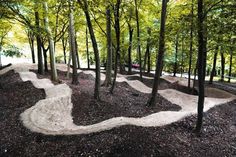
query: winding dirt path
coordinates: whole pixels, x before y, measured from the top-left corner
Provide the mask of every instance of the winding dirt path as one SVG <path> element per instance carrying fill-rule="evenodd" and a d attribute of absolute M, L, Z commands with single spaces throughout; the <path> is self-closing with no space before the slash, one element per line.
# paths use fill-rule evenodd
<path fill-rule="evenodd" d="M 189 115 L 196 114 L 197 109 L 197 96 L 189 95 L 172 89 L 160 90 L 159 89 L 159 93 L 164 97 L 173 103 L 178 105 L 182 108 L 179 112 L 173 111 L 164 111 L 152 114 L 144 117 L 138 118 L 116 117 L 91 125 L 83 126 L 78 126 L 73 123 L 72 117 L 71 113 L 73 105 L 71 102 L 72 91 L 67 84 L 54 85 L 50 80 L 46 79 L 38 79 L 35 73 L 29 71 L 29 69 L 34 69 L 37 67 L 35 65 L 27 64 L 18 64 L 4 69 L 0 71 L 0 76 L 10 70 L 15 70 L 15 72 L 19 73 L 22 80 L 25 81 L 31 81 L 36 88 L 44 88 L 46 95 L 46 99 L 41 100 L 21 114 L 21 119 L 23 122 L 24 126 L 35 132 L 52 135 L 56 135 L 87 134 L 107 130 L 124 125 L 133 125 L 145 127 L 150 127 L 161 126 L 169 124 L 177 121 Z M 150 93 L 152 89 L 146 86 L 141 82 L 136 80 L 127 80 L 125 76 L 119 75 L 116 82 L 126 82 L 133 88 L 141 92 L 146 93 Z M 230 97 L 222 99 L 216 98 L 205 98 L 205 104 L 204 111 L 206 111 L 213 107 L 233 100 L 236 97 L 230 93 Z M 57 69 L 64 71 L 66 70 L 65 66 L 59 65 Z M 84 73 L 95 75 L 93 71 L 84 71 Z M 104 80 L 106 75 L 102 74 L 100 79 Z"/>

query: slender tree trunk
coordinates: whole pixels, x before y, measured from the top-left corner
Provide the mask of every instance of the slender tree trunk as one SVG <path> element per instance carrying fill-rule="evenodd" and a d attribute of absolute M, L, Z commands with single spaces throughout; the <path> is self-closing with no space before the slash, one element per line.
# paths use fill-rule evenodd
<path fill-rule="evenodd" d="M 190 88 L 191 78 L 191 70 L 192 62 L 193 48 L 193 22 L 194 22 L 193 20 L 194 16 L 193 18 L 194 14 L 194 0 L 192 0 L 191 15 L 191 19 L 190 34 L 190 51 L 188 52 L 190 52 L 189 56 L 190 54 L 189 58 L 189 62 L 188 75 L 188 88 L 190 91 L 191 86 Z"/>
<path fill-rule="evenodd" d="M 207 29 L 204 27 L 206 27 L 204 23 L 204 13 L 203 8 L 204 8 L 203 4 L 203 0 L 198 0 L 198 86 L 199 90 L 198 103 L 198 107 L 197 111 L 198 111 L 196 128 L 196 132 L 198 133 L 202 132 L 201 131 L 203 120 L 203 115 L 204 101 L 205 89 L 204 91 L 205 74 L 204 74 L 205 72 L 204 67 L 205 69 L 205 64 L 206 48 L 205 50 L 206 42 L 207 42 L 206 39 L 204 30 Z"/>
<path fill-rule="evenodd" d="M 86 25 L 86 46 L 87 60 L 87 66 L 89 70 L 90 68 L 90 57 L 89 52 L 88 39 L 88 30 Z"/>
<path fill-rule="evenodd" d="M 182 36 L 182 46 L 181 59 L 181 78 L 183 76 L 184 70 L 184 36 Z"/>
<path fill-rule="evenodd" d="M 143 71 L 145 72 L 147 64 L 148 57 L 150 56 L 150 40 L 151 30 L 149 27 L 147 30 L 148 37 L 147 40 L 146 52 L 145 53 L 144 62 Z"/>
<path fill-rule="evenodd" d="M 41 46 L 40 29 L 39 13 L 38 10 L 38 2 L 36 2 L 35 5 L 36 6 L 35 13 L 35 23 L 37 31 L 36 33 L 37 47 L 38 63 L 38 73 L 42 75 L 44 74 L 43 59 L 42 51 Z"/>
<path fill-rule="evenodd" d="M 44 17 L 45 29 L 46 30 L 49 43 L 49 47 L 50 59 L 51 75 L 51 79 L 54 81 L 57 81 L 58 79 L 56 67 L 55 58 L 54 44 L 53 39 L 50 28 L 49 29 L 48 15 L 47 17 L 48 11 L 48 7 L 47 2 L 43 2 L 44 9 L 45 13 Z"/>
<path fill-rule="evenodd" d="M 69 35 L 70 51 L 72 55 L 73 72 L 72 77 L 72 84 L 78 85 L 76 84 L 80 83 L 78 82 L 77 65 L 76 52 L 75 35 L 74 21 L 74 17 L 73 13 L 74 14 L 72 6 L 73 5 L 73 1 L 71 0 L 69 0 L 69 7 L 70 11 L 69 18 L 70 19 L 69 26 Z"/>
<path fill-rule="evenodd" d="M 70 66 L 72 58 L 72 53 L 70 50 L 69 55 L 69 57 L 67 65 L 67 75 L 66 76 L 68 80 L 70 77 Z M 71 51 L 71 44 L 69 44 L 70 49 Z M 70 39 L 69 38 L 69 40 L 70 40 Z"/>
<path fill-rule="evenodd" d="M 78 45 L 76 37 L 76 34 L 75 37 L 75 42 L 76 54 L 77 64 L 77 68 L 80 69 L 80 62 L 78 49 Z"/>
<path fill-rule="evenodd" d="M 222 45 L 220 49 L 221 59 L 221 81 L 223 82 L 224 81 L 224 77 L 225 65 L 225 59 L 223 50 Z"/>
<path fill-rule="evenodd" d="M 66 55 L 67 41 L 68 39 L 63 36 L 62 41 L 63 50 L 64 60 L 65 65 L 67 62 Z"/>
<path fill-rule="evenodd" d="M 98 48 L 97 43 L 94 32 L 90 17 L 88 9 L 88 4 L 87 0 L 83 0 L 83 2 L 82 4 L 82 0 L 78 0 L 78 1 L 80 5 L 83 9 L 86 17 L 87 23 L 89 30 L 92 43 L 94 51 L 96 66 L 96 73 L 95 84 L 94 95 L 95 99 L 100 100 L 100 60 Z"/>
<path fill-rule="evenodd" d="M 106 25 L 107 29 L 106 27 L 107 37 L 107 56 L 106 71 L 106 77 L 104 83 L 105 86 L 109 86 L 111 84 L 111 80 L 112 64 L 112 42 L 111 27 L 111 16 L 110 7 L 108 4 L 106 11 L 107 24 Z"/>
<path fill-rule="evenodd" d="M 27 32 L 28 40 L 30 47 L 31 51 L 32 63 L 35 63 L 35 58 L 34 45 L 34 36 L 33 32 L 30 31 L 32 30 L 28 30 Z"/>
<path fill-rule="evenodd" d="M 233 52 L 233 47 L 231 47 L 230 50 L 230 62 L 229 71 L 229 75 L 228 82 L 232 81 L 231 80 L 232 72 L 232 66 Z M 234 42 L 234 40 L 232 43 L 233 46 Z"/>
<path fill-rule="evenodd" d="M 45 49 L 43 44 L 42 42 L 43 55 L 44 59 L 44 68 L 45 72 L 46 72 L 50 71 L 48 69 L 47 57 L 47 53 L 48 49 L 49 48 Z"/>
<path fill-rule="evenodd" d="M 148 28 L 148 36 L 149 34 L 148 40 L 147 53 L 147 73 L 150 73 L 151 69 L 151 60 L 150 47 L 150 40 L 151 32 L 151 28 Z"/>
<path fill-rule="evenodd" d="M 119 19 L 120 17 L 119 12 L 120 8 L 121 0 L 117 0 L 114 12 L 115 24 L 116 40 L 117 44 L 116 42 L 116 53 L 115 62 L 114 73 L 114 77 L 112 85 L 110 92 L 113 93 L 113 92 L 115 85 L 116 81 L 117 73 L 118 62 L 120 58 L 120 23 Z"/>
<path fill-rule="evenodd" d="M 139 18 L 138 7 L 137 0 L 135 0 L 135 13 L 136 17 L 137 29 L 137 41 L 138 43 L 137 52 L 139 60 L 140 75 L 140 80 L 143 81 L 142 74 L 142 65 L 141 52 L 141 48 L 140 37 L 140 33 Z"/>
<path fill-rule="evenodd" d="M 131 74 L 132 72 L 132 50 L 133 36 L 133 29 L 130 24 L 128 24 L 129 30 L 129 40 L 128 55 L 128 74 Z"/>
<path fill-rule="evenodd" d="M 156 96 L 158 89 L 158 85 L 160 81 L 161 66 L 164 54 L 165 48 L 165 24 L 166 20 L 167 6 L 168 0 L 162 0 L 162 4 L 161 19 L 160 35 L 159 42 L 159 46 L 158 57 L 156 65 L 155 75 L 154 80 L 152 91 L 151 97 L 150 98 L 147 104 L 149 106 L 154 106 L 156 101 Z"/>
<path fill-rule="evenodd" d="M 178 64 L 177 65 L 178 59 L 178 52 L 179 42 L 179 38 L 178 33 L 177 33 L 175 45 L 175 60 L 174 69 L 173 76 L 175 77 L 177 72 Z"/>
<path fill-rule="evenodd" d="M 216 71 L 216 64 L 217 60 L 218 50 L 219 46 L 217 44 L 215 51 L 213 62 L 213 65 L 210 77 L 209 84 L 212 84 L 213 83 L 213 79 L 215 75 Z"/>

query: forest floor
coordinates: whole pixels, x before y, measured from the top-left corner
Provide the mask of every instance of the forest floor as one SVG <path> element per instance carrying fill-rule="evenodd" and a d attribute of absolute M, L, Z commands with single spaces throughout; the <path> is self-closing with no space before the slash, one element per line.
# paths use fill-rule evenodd
<path fill-rule="evenodd" d="M 34 87 L 30 81 L 22 82 L 18 74 L 12 71 L 0 76 L 0 132 L 1 136 L 0 141 L 0 156 L 182 156 L 236 156 L 236 100 L 213 108 L 204 114 L 204 126 L 200 138 L 193 132 L 196 120 L 196 115 L 190 116 L 172 124 L 160 127 L 148 127 L 124 126 L 107 131 L 85 135 L 62 136 L 53 136 L 34 133 L 24 127 L 19 118 L 20 114 L 40 100 L 45 98 L 45 92 Z M 94 79 L 92 75 L 81 73 L 79 75 L 79 80 L 80 84 L 76 86 L 70 84 L 70 81 L 66 79 L 64 72 L 59 72 L 60 82 L 67 83 L 73 91 L 72 99 L 73 107 L 72 114 L 74 118 L 74 122 L 79 125 L 86 125 L 91 124 L 116 116 L 138 117 L 147 115 L 155 112 L 169 110 L 176 111 L 181 110 L 179 106 L 171 103 L 167 100 L 159 95 L 157 105 L 149 109 L 144 105 L 147 101 L 149 95 L 137 91 L 132 88 L 126 83 L 118 83 L 113 95 L 110 95 L 106 87 L 102 87 L 101 97 L 103 101 L 97 102 L 93 98 Z M 164 83 L 163 88 L 170 88 L 171 84 Z M 149 81 L 143 82 L 150 87 L 151 82 Z M 178 86 L 179 89 L 184 91 L 185 87 Z M 135 79 L 133 76 L 128 79 Z"/>

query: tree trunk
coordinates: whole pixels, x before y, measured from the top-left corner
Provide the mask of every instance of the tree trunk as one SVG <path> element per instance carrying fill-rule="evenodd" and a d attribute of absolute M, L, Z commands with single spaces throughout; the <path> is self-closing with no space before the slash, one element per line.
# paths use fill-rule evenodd
<path fill-rule="evenodd" d="M 159 41 L 159 45 L 158 58 L 157 60 L 155 74 L 154 81 L 153 85 L 152 92 L 151 96 L 147 104 L 149 106 L 154 106 L 156 101 L 156 96 L 158 89 L 158 85 L 160 81 L 160 77 L 161 69 L 162 65 L 160 65 L 164 62 L 162 62 L 164 54 L 165 48 L 165 26 L 166 18 L 167 6 L 168 0 L 162 0 L 162 4 L 161 19 L 160 36 Z"/>
<path fill-rule="evenodd" d="M 142 65 L 141 52 L 140 37 L 140 31 L 139 22 L 139 18 L 138 7 L 137 0 L 135 0 L 135 13 L 136 17 L 137 29 L 137 41 L 138 43 L 137 52 L 139 60 L 140 75 L 140 81 L 143 81 L 142 74 Z"/>
<path fill-rule="evenodd" d="M 182 46 L 181 59 L 181 78 L 183 76 L 184 70 L 184 37 L 182 34 Z"/>
<path fill-rule="evenodd" d="M 38 6 L 38 2 L 36 2 L 35 5 L 36 9 L 35 7 L 35 23 L 37 31 L 36 33 L 37 47 L 38 63 L 38 73 L 42 75 L 44 74 L 43 59 L 42 51 L 41 46 L 40 29 L 39 13 L 38 10 L 39 9 Z"/>
<path fill-rule="evenodd" d="M 116 5 L 114 11 L 115 24 L 116 40 L 117 44 L 116 42 L 116 53 L 115 62 L 114 73 L 114 77 L 112 85 L 110 92 L 113 93 L 113 92 L 115 85 L 116 81 L 117 73 L 118 62 L 120 58 L 120 23 L 119 19 L 120 17 L 119 12 L 120 8 L 121 0 L 117 0 Z"/>
<path fill-rule="evenodd" d="M 221 81 L 223 82 L 224 81 L 224 77 L 225 65 L 225 59 L 223 50 L 222 45 L 220 49 L 221 59 Z"/>
<path fill-rule="evenodd" d="M 215 75 L 216 71 L 216 64 L 217 60 L 218 50 L 219 46 L 217 44 L 215 51 L 213 62 L 213 65 L 210 77 L 209 84 L 212 84 L 213 83 L 213 79 Z"/>
<path fill-rule="evenodd" d="M 151 34 L 151 30 L 150 26 L 147 30 L 148 38 L 147 39 L 147 43 L 145 55 L 144 64 L 143 69 L 145 73 L 147 63 L 147 59 L 148 60 L 149 60 L 150 54 L 150 38 Z M 148 61 L 149 62 L 148 64 L 149 64 L 151 63 Z"/>
<path fill-rule="evenodd" d="M 48 12 L 48 9 L 47 2 L 43 2 L 44 9 L 45 13 L 44 17 L 45 29 L 46 30 L 49 43 L 49 47 L 50 59 L 51 75 L 51 79 L 54 81 L 57 81 L 58 79 L 56 67 L 55 58 L 54 44 L 53 39 L 50 28 L 49 29 L 48 14 L 47 16 Z"/>
<path fill-rule="evenodd" d="M 179 38 L 178 33 L 177 33 L 175 45 L 175 62 L 174 66 L 173 75 L 175 77 L 177 72 L 178 64 L 177 65 L 178 60 L 177 62 L 178 58 L 178 52 L 179 42 Z"/>
<path fill-rule="evenodd" d="M 228 78 L 228 82 L 230 82 L 231 81 L 231 76 L 232 76 L 232 59 L 233 59 L 233 47 L 230 48 L 230 67 L 229 67 L 229 78 Z M 234 41 L 232 42 L 232 46 L 234 44 Z M 233 39 L 234 40 L 234 39 Z"/>
<path fill-rule="evenodd" d="M 86 25 L 86 46 L 87 60 L 87 66 L 89 70 L 90 68 L 90 57 L 89 52 L 88 39 L 88 30 Z"/>
<path fill-rule="evenodd" d="M 150 40 L 151 32 L 151 28 L 149 28 L 148 31 L 148 36 L 149 34 L 148 41 L 147 53 L 148 51 L 147 56 L 148 54 L 147 59 L 148 59 L 147 62 L 147 73 L 150 73 L 151 69 L 151 60 L 150 47 Z"/>
<path fill-rule="evenodd" d="M 203 115 L 204 101 L 205 89 L 204 91 L 205 73 L 205 69 L 206 50 L 205 45 L 206 47 L 206 39 L 204 30 L 207 29 L 204 27 L 206 27 L 204 23 L 204 17 L 203 4 L 203 0 L 198 0 L 198 86 L 199 90 L 198 103 L 198 107 L 197 111 L 198 111 L 196 128 L 196 132 L 198 133 L 202 132 L 201 131 L 203 120 Z"/>
<path fill-rule="evenodd" d="M 65 38 L 63 35 L 62 40 L 63 51 L 64 59 L 64 63 L 66 64 L 67 63 L 66 54 L 67 42 L 68 38 Z"/>
<path fill-rule="evenodd" d="M 70 19 L 69 26 L 69 38 L 70 50 L 72 58 L 73 69 L 72 80 L 72 84 L 78 85 L 76 84 L 80 83 L 78 81 L 77 66 L 76 51 L 75 36 L 74 19 L 73 10 L 72 6 L 73 4 L 72 0 L 69 0 L 69 7 L 70 11 L 69 18 Z"/>
<path fill-rule="evenodd" d="M 194 14 L 194 0 L 192 0 L 191 9 L 191 19 L 190 34 L 190 51 L 188 52 L 190 52 L 189 56 L 190 54 L 189 58 L 189 62 L 188 75 L 188 88 L 190 91 L 191 86 L 190 88 L 191 76 L 191 69 L 192 63 L 193 47 L 193 24 L 194 20 L 193 22 L 194 18 L 193 20 L 194 16 L 193 18 Z"/>
<path fill-rule="evenodd" d="M 46 72 L 50 71 L 48 69 L 47 57 L 47 53 L 48 49 L 49 48 L 45 49 L 43 44 L 42 42 L 43 55 L 44 59 L 44 68 L 45 72 Z"/>
<path fill-rule="evenodd" d="M 111 27 L 111 16 L 110 7 L 108 4 L 106 11 L 107 24 L 106 25 L 107 29 L 106 27 L 107 35 L 107 56 L 106 71 L 106 77 L 104 83 L 105 86 L 109 86 L 111 84 L 111 80 L 112 64 L 112 42 Z"/>
<path fill-rule="evenodd" d="M 35 63 L 35 58 L 34 45 L 34 34 L 35 33 L 31 32 L 31 30 L 28 30 L 27 33 L 28 41 L 30 46 L 32 59 L 32 63 Z"/>
<path fill-rule="evenodd" d="M 95 82 L 94 97 L 95 99 L 100 100 L 100 60 L 98 48 L 97 43 L 94 32 L 90 17 L 88 9 L 88 4 L 87 0 L 83 0 L 83 2 L 82 4 L 82 0 L 78 0 L 79 3 L 81 7 L 82 7 L 86 17 L 87 23 L 89 30 L 92 43 L 94 51 L 96 66 L 96 75 Z"/>
<path fill-rule="evenodd" d="M 78 49 L 78 45 L 76 37 L 76 34 L 75 37 L 75 42 L 76 54 L 77 64 L 77 68 L 80 69 L 80 62 Z"/>
<path fill-rule="evenodd" d="M 132 50 L 133 36 L 133 29 L 130 24 L 128 24 L 129 30 L 129 40 L 128 55 L 128 74 L 131 74 L 132 72 Z"/>
<path fill-rule="evenodd" d="M 70 77 L 70 65 L 72 58 L 72 54 L 70 50 L 69 55 L 69 57 L 67 65 L 67 75 L 66 76 L 68 80 Z M 71 51 L 71 44 L 69 44 L 70 49 Z M 69 40 L 70 40 L 70 39 L 69 38 Z"/>

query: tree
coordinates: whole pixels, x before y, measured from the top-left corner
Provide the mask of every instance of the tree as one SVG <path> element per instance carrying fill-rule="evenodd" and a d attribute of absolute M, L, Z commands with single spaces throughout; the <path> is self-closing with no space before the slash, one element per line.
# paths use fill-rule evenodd
<path fill-rule="evenodd" d="M 42 45 L 40 33 L 41 31 L 40 26 L 39 11 L 38 12 L 39 8 L 39 2 L 35 2 L 35 17 L 36 33 L 37 48 L 38 62 L 38 73 L 42 75 L 44 74 L 43 61 L 42 51 L 41 46 Z"/>
<path fill-rule="evenodd" d="M 162 64 L 164 62 L 162 62 L 164 54 L 165 48 L 165 26 L 166 20 L 167 6 L 168 0 L 162 0 L 162 4 L 161 19 L 160 36 L 159 41 L 159 45 L 158 56 L 157 60 L 155 73 L 153 86 L 151 96 L 147 104 L 149 106 L 154 106 L 156 101 L 156 96 L 158 89 L 158 85 L 160 81 L 160 76 Z"/>
<path fill-rule="evenodd" d="M 114 72 L 114 80 L 113 78 L 112 86 L 110 92 L 113 93 L 113 89 L 114 91 L 116 81 L 117 73 L 118 62 L 120 61 L 120 10 L 121 0 L 117 0 L 115 5 L 114 8 L 114 12 L 115 24 L 114 24 L 116 35 L 116 52 Z"/>
<path fill-rule="evenodd" d="M 198 111 L 196 128 L 196 132 L 199 133 L 200 133 L 202 127 L 203 117 L 204 99 L 205 91 L 204 87 L 205 79 L 205 67 L 206 57 L 205 59 L 206 53 L 206 36 L 205 32 L 206 28 L 204 18 L 204 7 L 203 0 L 198 0 L 198 86 L 199 90 L 198 101 Z"/>
<path fill-rule="evenodd" d="M 147 70 L 147 73 L 150 73 L 150 68 L 151 70 L 150 65 L 150 56 L 151 58 L 150 53 L 150 43 L 151 29 L 149 26 L 147 30 L 148 35 L 146 49 L 144 60 L 144 64 L 143 69 L 145 73 L 146 67 L 146 63 L 148 68 Z"/>
<path fill-rule="evenodd" d="M 89 45 L 88 38 L 88 29 L 86 25 L 86 50 L 87 62 L 87 66 L 89 70 L 90 68 L 90 57 L 89 50 L 89 46 L 88 43 Z"/>
<path fill-rule="evenodd" d="M 141 52 L 141 47 L 140 43 L 141 45 L 140 40 L 140 31 L 139 20 L 139 16 L 138 7 L 137 0 L 134 0 L 135 4 L 135 13 L 136 17 L 137 29 L 137 41 L 138 43 L 137 52 L 139 60 L 140 75 L 140 80 L 143 81 L 142 74 L 142 67 Z"/>
<path fill-rule="evenodd" d="M 214 56 L 212 70 L 210 76 L 209 84 L 212 84 L 213 83 L 213 79 L 215 75 L 216 71 L 216 66 L 218 51 L 219 47 L 220 46 L 216 45 Z"/>
<path fill-rule="evenodd" d="M 225 58 L 224 53 L 222 45 L 220 48 L 221 62 L 221 77 L 220 81 L 223 82 L 224 81 L 224 77 L 225 65 Z"/>
<path fill-rule="evenodd" d="M 176 38 L 175 41 L 176 39 L 175 44 L 175 58 L 174 67 L 173 76 L 175 77 L 177 72 L 178 66 L 178 51 L 179 47 L 178 49 L 179 45 L 179 36 L 177 32 Z"/>
<path fill-rule="evenodd" d="M 188 76 L 188 87 L 190 91 L 191 86 L 190 88 L 191 74 L 192 59 L 193 53 L 193 32 L 194 16 L 194 0 L 192 0 L 191 9 L 191 16 L 190 31 L 190 45 L 189 49 L 190 47 L 189 54 L 189 61 Z"/>
<path fill-rule="evenodd" d="M 45 11 L 44 16 L 45 29 L 46 31 L 49 43 L 49 47 L 50 59 L 51 75 L 51 79 L 54 81 L 57 81 L 58 79 L 55 60 L 54 43 L 52 36 L 51 31 L 49 27 L 49 26 L 48 22 L 49 24 L 47 13 L 48 15 L 48 7 L 47 2 L 43 2 L 44 10 Z"/>
<path fill-rule="evenodd" d="M 85 14 L 88 27 L 94 51 L 96 66 L 96 75 L 95 82 L 94 97 L 95 99 L 100 100 L 100 61 L 99 52 L 96 39 L 95 36 L 92 23 L 91 22 L 89 11 L 89 8 L 87 0 L 78 0 L 79 5 L 80 5 L 83 10 Z"/>
<path fill-rule="evenodd" d="M 72 84 L 73 84 L 77 85 L 78 83 L 77 65 L 76 50 L 75 37 L 74 20 L 73 9 L 72 7 L 73 3 L 72 5 L 73 0 L 69 0 L 69 11 L 70 9 L 69 17 L 70 21 L 69 19 L 69 42 L 70 48 L 72 59 L 73 69 L 72 80 Z M 70 65 L 70 61 L 69 59 L 69 63 Z"/>
<path fill-rule="evenodd" d="M 232 69 L 233 55 L 233 49 L 234 51 L 233 46 L 232 46 L 231 46 L 230 49 L 230 62 L 229 73 L 228 82 L 230 82 L 232 74 Z M 234 37 L 232 40 L 232 45 L 233 45 L 235 41 Z"/>
<path fill-rule="evenodd" d="M 26 29 L 27 37 L 28 37 L 28 41 L 30 46 L 32 58 L 32 63 L 35 63 L 35 55 L 34 46 L 34 42 L 35 38 L 34 33 L 32 30 L 28 29 Z"/>
<path fill-rule="evenodd" d="M 111 85 L 111 80 L 112 64 L 112 42 L 111 27 L 111 17 L 110 6 L 108 3 L 106 11 L 107 23 L 106 33 L 107 35 L 107 55 L 106 70 L 106 77 L 104 83 L 105 86 L 109 86 L 110 83 Z"/>

